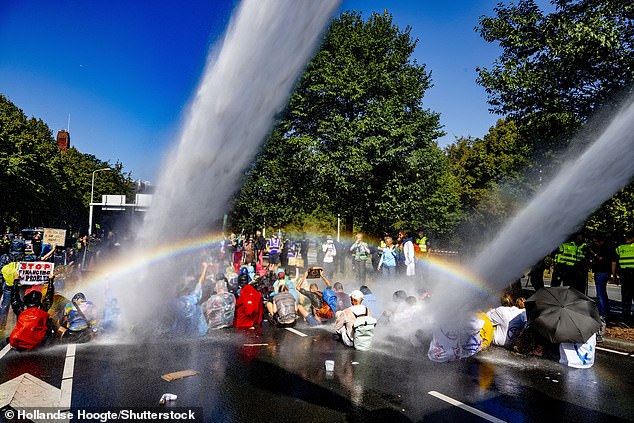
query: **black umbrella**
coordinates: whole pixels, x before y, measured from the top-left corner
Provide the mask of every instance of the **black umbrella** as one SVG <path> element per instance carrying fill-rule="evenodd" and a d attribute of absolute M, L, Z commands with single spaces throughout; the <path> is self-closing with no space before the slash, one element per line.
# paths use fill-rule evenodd
<path fill-rule="evenodd" d="M 582 343 L 588 340 L 594 333 L 598 332 L 601 326 L 600 316 L 595 302 L 589 297 L 571 287 L 542 287 L 526 300 L 525 305 L 529 324 L 538 332 L 554 343 L 568 342 L 577 343 Z"/>

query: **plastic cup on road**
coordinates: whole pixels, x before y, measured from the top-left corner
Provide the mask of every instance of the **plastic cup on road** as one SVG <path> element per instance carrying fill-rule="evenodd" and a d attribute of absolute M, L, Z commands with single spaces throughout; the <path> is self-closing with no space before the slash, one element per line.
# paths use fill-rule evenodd
<path fill-rule="evenodd" d="M 327 372 L 332 372 L 334 371 L 334 367 L 335 363 L 333 360 L 326 360 L 325 363 L 325 367 Z"/>

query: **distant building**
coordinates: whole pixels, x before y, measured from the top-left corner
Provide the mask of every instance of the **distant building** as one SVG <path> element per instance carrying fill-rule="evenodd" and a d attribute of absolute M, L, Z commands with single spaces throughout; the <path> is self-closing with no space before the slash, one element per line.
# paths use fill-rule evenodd
<path fill-rule="evenodd" d="M 70 149 L 70 135 L 68 131 L 66 130 L 60 130 L 57 134 L 57 139 L 58 147 L 60 151 L 66 151 L 69 147 Z"/>

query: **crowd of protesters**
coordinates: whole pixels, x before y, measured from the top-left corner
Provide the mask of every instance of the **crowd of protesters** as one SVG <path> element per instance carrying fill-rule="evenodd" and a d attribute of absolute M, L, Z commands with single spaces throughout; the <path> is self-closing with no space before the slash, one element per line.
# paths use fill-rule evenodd
<path fill-rule="evenodd" d="M 177 336 L 204 336 L 215 330 L 230 327 L 251 330 L 269 324 L 279 328 L 300 325 L 332 328 L 347 346 L 353 345 L 357 320 L 388 328 L 396 336 L 416 314 L 425 308 L 432 295 L 426 284 L 432 247 L 424 232 L 418 231 L 413 235 L 403 230 L 371 243 L 359 232 L 347 243 L 336 240 L 330 235 L 310 240 L 305 235 L 293 240 L 279 232 L 266 237 L 259 231 L 249 235 L 233 234 L 210 246 L 197 260 L 198 274 L 185 277 L 176 287 L 169 309 L 167 331 Z M 5 236 L 0 257 L 3 281 L 0 309 L 0 330 L 5 328 L 10 305 L 17 318 L 16 328 L 20 327 L 20 316 L 39 316 L 38 327 L 42 335 L 40 342 L 61 335 L 78 342 L 91 339 L 99 318 L 104 327 L 116 327 L 116 299 L 110 298 L 98 317 L 94 305 L 78 292 L 69 300 L 58 292 L 65 280 L 77 280 L 90 264 L 106 258 L 115 243 L 108 233 L 96 238 L 80 237 L 71 249 L 42 244 L 41 233 L 35 233 L 28 248 L 19 234 Z M 501 306 L 472 316 L 469 340 L 461 347 L 467 356 L 483 349 L 490 344 L 518 348 L 517 335 L 526 323 L 521 298 L 503 297 Z M 629 233 L 625 243 L 616 249 L 597 239 L 583 248 L 597 280 L 597 300 L 602 317 L 607 311 L 607 300 L 600 273 L 608 273 L 607 279 L 614 278 L 617 271 L 627 277 L 631 262 L 634 237 Z M 55 275 L 38 287 L 20 286 L 17 262 L 48 261 L 55 263 L 58 274 L 64 274 L 60 284 Z M 456 348 L 447 347 L 439 333 L 432 333 L 429 358 L 440 362 L 455 359 L 444 354 Z M 384 288 L 397 281 L 409 287 L 409 291 L 395 290 L 390 303 L 384 303 L 371 291 L 376 287 Z M 563 264 L 556 262 L 553 284 L 569 285 L 565 278 Z M 419 332 L 403 334 L 415 345 L 423 338 Z M 30 348 L 31 341 L 20 343 L 18 334 L 14 334 L 16 348 Z M 530 270 L 531 283 L 539 285 L 533 278 L 538 273 Z M 563 257 L 570 247 L 561 247 L 559 251 Z M 630 318 L 625 309 L 623 317 Z M 632 301 L 626 294 L 624 301 Z"/>
<path fill-rule="evenodd" d="M 81 284 L 83 272 L 88 262 L 96 260 L 100 239 L 94 237 L 91 243 L 87 236 L 81 237 L 70 247 L 47 244 L 43 240 L 43 232 L 35 231 L 28 241 L 21 232 L 5 234 L 0 247 L 0 274 L 2 285 L 2 298 L 0 302 L 0 334 L 6 337 L 8 343 L 16 350 L 28 350 L 54 342 L 80 343 L 91 341 L 102 327 L 112 330 L 117 326 L 118 322 L 116 299 L 112 299 L 99 310 L 82 292 L 76 291 Z M 30 265 L 40 265 L 50 263 L 52 271 L 36 282 L 23 280 L 20 271 Z"/>

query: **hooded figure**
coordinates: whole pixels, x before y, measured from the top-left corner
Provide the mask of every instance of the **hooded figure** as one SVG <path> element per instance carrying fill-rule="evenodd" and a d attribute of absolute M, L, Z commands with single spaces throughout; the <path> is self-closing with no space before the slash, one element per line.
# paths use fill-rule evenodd
<path fill-rule="evenodd" d="M 241 288 L 240 293 L 235 305 L 235 319 L 234 326 L 240 328 L 251 328 L 261 324 L 263 317 L 263 302 L 261 293 L 255 289 L 252 285 L 248 284 Z"/>
<path fill-rule="evenodd" d="M 53 302 L 54 295 L 53 278 L 50 276 L 47 289 L 46 296 L 42 301 L 41 285 L 32 287 L 26 291 L 23 299 L 20 299 L 18 285 L 14 283 L 11 292 L 11 302 L 12 308 L 17 317 L 16 325 L 11 333 L 9 337 L 9 342 L 12 347 L 18 350 L 30 350 L 43 343 L 54 333 L 53 323 L 48 314 L 48 310 Z"/>

